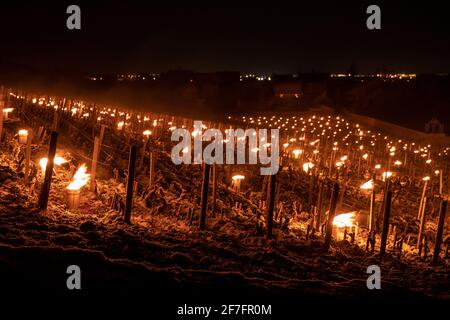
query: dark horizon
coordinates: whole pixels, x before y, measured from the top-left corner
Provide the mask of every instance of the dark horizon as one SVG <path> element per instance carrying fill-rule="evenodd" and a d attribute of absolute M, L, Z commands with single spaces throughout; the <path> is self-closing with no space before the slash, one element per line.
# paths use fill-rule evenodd
<path fill-rule="evenodd" d="M 447 21 L 445 2 L 414 4 L 404 1 L 387 4 L 364 1 L 341 4 L 324 2 L 310 3 L 287 2 L 267 3 L 245 3 L 231 2 L 206 5 L 197 2 L 192 4 L 126 3 L 101 1 L 93 3 L 77 1 L 81 9 L 81 30 L 70 30 L 66 28 L 66 7 L 73 3 L 64 1 L 56 4 L 45 2 L 34 3 L 4 4 L 0 14 L 0 27 L 8 32 L 2 43 L 2 62 L 8 64 L 16 64 L 44 69 L 65 70 L 88 73 L 153 72 L 160 73 L 166 70 L 183 69 L 205 72 L 224 70 L 248 72 L 260 74 L 324 72 L 345 72 L 352 66 L 359 72 L 374 72 L 384 69 L 393 72 L 428 73 L 450 73 L 450 25 Z M 382 30 L 367 30 L 366 25 L 366 7 L 371 4 L 378 4 L 381 8 Z"/>
<path fill-rule="evenodd" d="M 43 76 L 43 77 L 56 75 L 85 77 L 94 75 L 111 76 L 116 76 L 122 74 L 152 74 L 161 75 L 172 72 L 191 72 L 195 74 L 234 73 L 239 73 L 242 75 L 267 76 L 286 75 L 323 75 L 348 74 L 352 76 L 356 75 L 369 76 L 373 76 L 379 74 L 414 74 L 417 76 L 450 76 L 450 70 L 422 71 L 418 71 L 402 69 L 392 69 L 385 66 L 376 67 L 372 70 L 362 70 L 355 64 L 351 64 L 346 68 L 334 70 L 318 70 L 314 69 L 310 70 L 288 70 L 285 72 L 259 72 L 252 70 L 229 69 L 221 68 L 204 70 L 192 68 L 185 66 L 176 66 L 172 68 L 154 70 L 144 69 L 101 70 L 95 68 L 83 70 L 67 68 L 63 66 L 47 66 L 28 64 L 16 61 L 4 59 L 0 56 L 0 72 L 4 73 L 13 72 L 19 74 L 23 71 L 32 73 L 36 76 Z M 352 66 L 356 68 L 353 72 L 351 70 Z"/>

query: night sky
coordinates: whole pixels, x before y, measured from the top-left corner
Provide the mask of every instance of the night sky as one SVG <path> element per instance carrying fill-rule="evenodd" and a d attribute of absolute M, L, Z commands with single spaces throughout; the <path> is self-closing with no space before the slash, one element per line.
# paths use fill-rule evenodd
<path fill-rule="evenodd" d="M 2 32 L 0 61 L 47 69 L 62 69 L 86 72 L 115 72 L 126 71 L 159 72 L 179 68 L 201 71 L 236 70 L 261 74 L 321 71 L 346 71 L 352 63 L 360 72 L 372 72 L 382 68 L 391 71 L 448 73 L 450 68 L 450 12 L 443 2 L 428 1 L 419 3 L 410 1 L 393 1 L 389 4 L 365 1 L 291 1 L 256 2 L 240 1 L 211 1 L 206 5 L 201 1 L 166 2 L 100 1 L 81 2 L 77 1 L 52 3 L 38 1 L 28 4 L 21 1 L 16 4 L 2 4 L 0 12 L 0 25 Z M 71 4 L 79 4 L 82 12 L 82 28 L 79 32 L 66 29 L 66 7 Z M 372 30 L 366 29 L 366 7 L 371 4 L 380 4 L 382 15 L 382 30 Z"/>

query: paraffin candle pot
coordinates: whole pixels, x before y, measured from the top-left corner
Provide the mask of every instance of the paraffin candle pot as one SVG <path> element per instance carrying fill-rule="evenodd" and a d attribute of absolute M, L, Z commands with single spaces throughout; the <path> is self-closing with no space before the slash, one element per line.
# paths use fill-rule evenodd
<path fill-rule="evenodd" d="M 19 143 L 21 144 L 25 144 L 27 143 L 28 135 L 28 130 L 21 129 L 23 130 L 19 130 L 18 134 L 19 138 Z"/>
<path fill-rule="evenodd" d="M 67 189 L 66 192 L 66 204 L 68 209 L 76 209 L 79 207 L 80 201 L 80 190 L 73 190 Z"/>

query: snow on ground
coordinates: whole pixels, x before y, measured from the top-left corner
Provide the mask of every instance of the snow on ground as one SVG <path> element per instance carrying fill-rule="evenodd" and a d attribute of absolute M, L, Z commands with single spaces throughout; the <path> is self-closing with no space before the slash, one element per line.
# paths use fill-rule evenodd
<path fill-rule="evenodd" d="M 146 208 L 144 199 L 136 198 L 132 225 L 123 224 L 120 214 L 108 206 L 101 195 L 102 185 L 121 187 L 115 180 L 99 181 L 99 197 L 86 190 L 82 190 L 82 203 L 77 211 L 66 211 L 63 193 L 71 174 L 59 169 L 53 181 L 49 209 L 46 213 L 40 213 L 34 208 L 37 201 L 37 191 L 31 192 L 24 185 L 11 152 L 1 153 L 0 162 L 0 272 L 3 284 L 24 290 L 33 282 L 33 289 L 62 290 L 67 275 L 60 271 L 70 264 L 78 264 L 83 269 L 85 289 L 89 292 L 129 292 L 150 287 L 162 288 L 167 292 L 200 289 L 228 290 L 232 288 L 237 292 L 277 293 L 289 295 L 362 296 L 373 294 L 366 288 L 367 266 L 376 264 L 381 266 L 383 295 L 394 296 L 449 298 L 450 274 L 447 265 L 432 266 L 420 259 L 399 259 L 389 255 L 381 261 L 375 256 L 367 254 L 357 246 L 346 241 L 333 244 L 330 252 L 323 252 L 320 240 L 306 240 L 297 233 L 275 229 L 275 240 L 269 241 L 256 231 L 256 218 L 248 211 L 228 208 L 224 213 L 208 218 L 206 232 L 197 229 L 197 215 L 190 219 L 187 205 L 195 202 L 190 198 L 191 188 L 196 189 L 199 183 L 193 184 L 185 177 L 176 179 L 179 185 L 164 185 L 174 180 L 168 172 L 159 173 L 157 186 L 151 199 L 163 198 L 167 202 L 157 210 L 153 208 L 162 201 L 154 200 L 152 209 Z M 176 201 L 186 206 L 177 212 Z M 34 272 L 45 274 L 41 280 Z"/>

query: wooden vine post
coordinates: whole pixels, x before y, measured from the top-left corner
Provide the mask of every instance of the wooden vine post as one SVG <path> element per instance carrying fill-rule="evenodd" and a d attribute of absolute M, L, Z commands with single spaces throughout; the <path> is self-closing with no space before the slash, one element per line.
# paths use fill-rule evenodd
<path fill-rule="evenodd" d="M 149 172 L 149 185 L 150 187 L 153 186 L 155 177 L 155 165 L 157 154 L 155 151 L 151 151 L 150 154 L 150 162 L 149 167 L 150 165 Z"/>
<path fill-rule="evenodd" d="M 335 213 L 339 197 L 339 184 L 335 181 L 332 191 L 330 204 L 327 221 L 325 237 L 324 243 L 324 247 L 327 251 L 329 249 L 331 242 L 333 226 L 334 216 L 335 218 Z"/>
<path fill-rule="evenodd" d="M 96 188 L 96 180 L 97 166 L 100 150 L 100 139 L 97 135 L 94 140 L 94 146 L 92 162 L 91 175 L 90 191 L 95 192 Z"/>
<path fill-rule="evenodd" d="M 1 86 L 0 91 L 0 143 L 2 142 L 3 126 L 3 113 L 4 103 L 3 99 L 4 95 L 4 90 L 3 86 Z"/>
<path fill-rule="evenodd" d="M 136 145 L 132 145 L 130 149 L 128 172 L 126 198 L 124 217 L 124 221 L 129 224 L 131 224 L 131 216 L 133 201 L 133 192 L 136 163 L 137 149 Z"/>
<path fill-rule="evenodd" d="M 215 207 L 216 203 L 217 185 L 217 165 L 218 164 L 214 163 L 212 169 L 213 176 L 212 177 L 213 180 L 212 185 L 213 188 L 212 193 L 213 193 L 212 196 L 213 200 L 212 201 L 212 216 L 215 217 Z"/>
<path fill-rule="evenodd" d="M 425 181 L 422 192 L 421 199 L 420 201 L 418 214 L 417 219 L 420 219 L 421 213 L 422 208 L 424 199 L 426 192 L 426 190 L 428 185 L 428 181 L 429 180 Z"/>
<path fill-rule="evenodd" d="M 322 180 L 319 185 L 319 192 L 317 200 L 317 214 L 316 225 L 315 227 L 316 231 L 320 230 L 320 228 L 322 221 L 322 207 L 323 199 L 324 187 L 324 183 Z"/>
<path fill-rule="evenodd" d="M 29 181 L 30 168 L 31 148 L 31 146 L 33 138 L 33 132 L 30 128 L 28 131 L 26 150 L 25 159 L 25 170 L 24 181 L 25 185 L 28 185 Z"/>
<path fill-rule="evenodd" d="M 272 239 L 273 233 L 273 214 L 275 205 L 276 187 L 276 174 L 272 174 L 274 175 L 270 175 L 268 179 L 269 179 L 267 193 L 266 219 L 267 226 L 266 235 L 267 239 Z"/>
<path fill-rule="evenodd" d="M 422 207 L 419 214 L 420 215 L 419 220 L 419 225 L 418 238 L 416 244 L 416 249 L 418 249 L 420 254 L 422 247 L 422 242 L 425 225 L 426 220 L 425 217 L 426 208 L 427 202 L 427 197 L 424 197 L 422 204 Z"/>
<path fill-rule="evenodd" d="M 435 263 L 438 261 L 442 239 L 443 233 L 446 214 L 448 201 L 444 199 L 441 203 L 439 215 L 438 226 L 436 235 L 436 239 L 434 249 L 432 262 Z"/>
<path fill-rule="evenodd" d="M 203 179 L 202 187 L 201 204 L 200 218 L 199 222 L 200 230 L 204 230 L 206 226 L 207 201 L 208 201 L 209 182 L 210 178 L 210 169 L 211 165 L 204 162 Z"/>
<path fill-rule="evenodd" d="M 392 193 L 391 189 L 386 191 L 384 202 L 384 210 L 383 221 L 381 238 L 380 247 L 380 256 L 384 255 L 386 251 L 386 247 L 389 228 L 389 223 L 391 211 Z"/>
<path fill-rule="evenodd" d="M 100 137 L 100 145 L 103 144 L 104 135 L 105 131 L 105 127 L 106 127 L 103 123 L 101 126 L 100 134 L 99 139 Z"/>
<path fill-rule="evenodd" d="M 39 209 L 42 211 L 46 211 L 48 204 L 48 200 L 50 189 L 53 170 L 54 162 L 54 158 L 56 153 L 56 149 L 58 133 L 52 130 L 51 135 L 50 142 L 47 159 L 47 163 L 45 173 L 44 181 L 41 192 L 39 200 Z"/>

